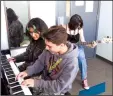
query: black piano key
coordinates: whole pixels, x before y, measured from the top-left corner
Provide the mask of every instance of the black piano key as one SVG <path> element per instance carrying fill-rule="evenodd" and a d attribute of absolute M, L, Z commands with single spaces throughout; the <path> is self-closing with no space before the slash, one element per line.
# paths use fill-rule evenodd
<path fill-rule="evenodd" d="M 4 69 L 5 68 L 11 68 L 10 64 L 6 65 L 2 65 Z"/>
<path fill-rule="evenodd" d="M 1 60 L 7 60 L 7 58 L 6 57 L 2 57 L 1 55 Z"/>
<path fill-rule="evenodd" d="M 2 63 L 2 66 L 11 65 L 8 63 Z"/>
<path fill-rule="evenodd" d="M 1 59 L 2 63 L 3 62 L 7 61 L 7 59 Z"/>
<path fill-rule="evenodd" d="M 14 95 L 20 95 L 21 96 L 25 95 L 24 92 L 20 92 Z"/>
<path fill-rule="evenodd" d="M 1 63 L 5 63 L 10 62 L 6 59 L 7 60 L 4 59 L 0 60 L 3 62 Z"/>
<path fill-rule="evenodd" d="M 1 60 L 7 60 L 7 58 L 2 58 L 1 56 Z"/>
<path fill-rule="evenodd" d="M 1 57 L 1 60 L 6 60 L 8 58 L 4 57 Z"/>
<path fill-rule="evenodd" d="M 11 75 L 7 76 L 7 78 L 12 78 L 16 76 L 14 75 Z"/>
<path fill-rule="evenodd" d="M 5 71 L 11 71 L 13 69 L 11 68 L 6 68 Z"/>
<path fill-rule="evenodd" d="M 1 59 L 2 62 L 8 62 L 8 59 Z"/>
<path fill-rule="evenodd" d="M 3 55 L 2 54 L 1 59 L 7 59 L 5 55 Z"/>
<path fill-rule="evenodd" d="M 10 87 L 14 87 L 15 86 L 20 85 L 19 82 L 16 82 L 12 84 L 9 84 Z"/>
<path fill-rule="evenodd" d="M 4 69 L 9 68 L 11 68 L 11 66 L 9 65 L 6 66 L 2 65 Z"/>
<path fill-rule="evenodd" d="M 18 87 L 11 88 L 12 92 L 14 93 L 19 91 L 23 91 L 22 90 L 21 86 L 16 86 Z"/>
<path fill-rule="evenodd" d="M 8 73 L 13 72 L 13 70 L 12 70 L 8 70 L 10 71 L 4 71 Z"/>
<path fill-rule="evenodd" d="M 2 60 L 2 63 L 8 63 L 8 64 L 10 63 L 6 60 Z"/>
<path fill-rule="evenodd" d="M 6 72 L 6 75 L 9 75 L 13 74 L 14 76 L 14 72 L 13 71 L 10 71 Z"/>
<path fill-rule="evenodd" d="M 16 82 L 15 78 L 10 78 L 12 79 L 8 79 L 9 83 L 11 83 Z"/>

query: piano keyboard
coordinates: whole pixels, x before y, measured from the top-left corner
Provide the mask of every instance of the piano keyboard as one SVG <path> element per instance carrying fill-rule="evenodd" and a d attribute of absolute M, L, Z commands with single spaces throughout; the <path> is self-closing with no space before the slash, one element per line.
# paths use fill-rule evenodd
<path fill-rule="evenodd" d="M 20 85 L 22 84 L 20 83 L 24 80 L 21 78 L 19 78 L 18 81 L 15 81 L 16 74 L 17 75 L 20 73 L 18 68 L 16 66 L 13 61 L 8 62 L 8 59 L 11 58 L 9 54 L 8 55 L 4 56 L 6 55 L 1 56 L 1 62 L 2 60 L 1 65 L 3 67 L 4 73 L 6 77 L 8 84 L 8 85 L 10 89 L 10 93 L 13 95 L 32 95 L 32 94 L 28 87 Z"/>

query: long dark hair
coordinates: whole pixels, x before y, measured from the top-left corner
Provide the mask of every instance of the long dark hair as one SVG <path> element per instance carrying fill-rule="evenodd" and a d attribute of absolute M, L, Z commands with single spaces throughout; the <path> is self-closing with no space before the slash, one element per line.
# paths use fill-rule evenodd
<path fill-rule="evenodd" d="M 69 29 L 71 30 L 75 30 L 79 27 L 80 30 L 83 26 L 83 21 L 80 15 L 76 14 L 74 15 L 70 18 L 70 20 L 68 24 Z"/>
<path fill-rule="evenodd" d="M 13 9 L 9 8 L 6 10 L 7 14 L 8 24 L 10 25 L 12 22 L 17 20 L 18 18 L 18 17 L 14 11 Z"/>
<path fill-rule="evenodd" d="M 44 21 L 42 19 L 38 18 L 32 18 L 28 23 L 26 27 L 26 35 L 32 40 L 33 40 L 30 34 L 29 33 L 29 29 L 30 27 L 34 28 L 35 25 L 37 32 L 39 31 L 41 33 L 40 36 L 41 37 L 43 33 L 48 31 L 48 27 Z"/>

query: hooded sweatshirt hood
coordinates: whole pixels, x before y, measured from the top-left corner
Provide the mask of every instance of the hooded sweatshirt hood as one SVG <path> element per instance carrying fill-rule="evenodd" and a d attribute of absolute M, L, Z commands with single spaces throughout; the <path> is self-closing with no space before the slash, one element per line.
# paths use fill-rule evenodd
<path fill-rule="evenodd" d="M 78 49 L 77 45 L 69 42 L 66 43 L 68 44 L 66 44 L 68 48 L 68 51 L 64 54 L 60 56 L 63 58 L 71 58 L 76 56 L 77 58 L 78 54 Z"/>

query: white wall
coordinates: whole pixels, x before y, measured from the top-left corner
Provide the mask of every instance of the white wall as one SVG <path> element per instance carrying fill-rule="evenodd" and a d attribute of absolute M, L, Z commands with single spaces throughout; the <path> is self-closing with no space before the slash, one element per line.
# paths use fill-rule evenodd
<path fill-rule="evenodd" d="M 101 1 L 100 14 L 99 20 L 98 35 L 98 40 L 102 39 L 104 36 L 108 36 L 112 37 L 112 1 Z M 96 54 L 108 60 L 112 61 L 112 44 L 99 44 L 97 47 Z"/>
<path fill-rule="evenodd" d="M 55 6 L 56 2 L 54 1 L 30 1 L 30 16 L 31 18 L 38 17 L 45 21 L 45 22 L 48 26 L 49 27 L 53 25 L 55 25 L 56 20 L 55 19 L 55 14 L 56 16 L 55 12 L 56 12 Z"/>
<path fill-rule="evenodd" d="M 23 25 L 25 26 L 28 21 L 28 11 L 27 7 L 28 9 L 27 1 L 2 1 L 1 4 L 1 50 L 9 49 L 8 43 L 7 32 L 5 13 L 4 6 L 3 2 L 5 2 L 6 7 L 9 8 L 13 8 L 16 13 L 19 17 L 19 20 L 22 21 Z M 55 10 L 56 1 L 30 1 L 30 14 L 31 18 L 38 17 L 42 19 L 47 23 L 48 27 L 49 27 L 56 24 L 55 15 L 56 17 L 56 8 Z"/>
<path fill-rule="evenodd" d="M 15 12 L 16 14 L 19 18 L 19 19 L 23 25 L 25 31 L 26 24 L 27 24 L 29 20 L 28 11 L 28 2 L 26 1 L 3 1 L 5 2 L 5 6 L 8 8 L 12 8 Z"/>
<path fill-rule="evenodd" d="M 9 49 L 8 42 L 7 34 L 6 23 L 5 11 L 4 8 L 3 1 L 1 1 L 1 50 L 5 50 Z"/>

